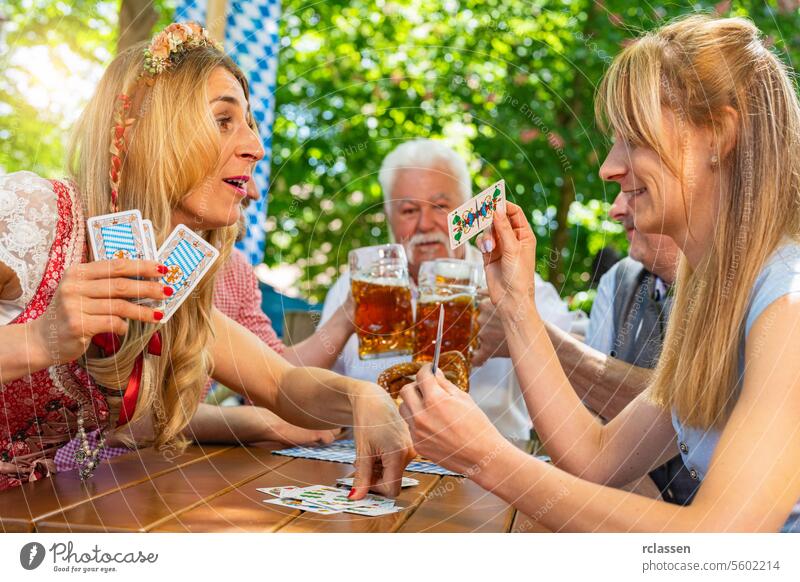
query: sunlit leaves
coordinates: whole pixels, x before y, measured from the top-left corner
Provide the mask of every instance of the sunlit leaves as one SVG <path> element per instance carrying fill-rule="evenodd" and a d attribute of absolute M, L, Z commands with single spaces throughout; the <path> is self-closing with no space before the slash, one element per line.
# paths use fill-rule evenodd
<path fill-rule="evenodd" d="M 561 271 L 554 283 L 567 296 L 585 287 L 593 253 L 609 243 L 624 251 L 626 242 L 621 228 L 607 219 L 608 206 L 618 189 L 604 184 L 596 176 L 609 144 L 594 125 L 592 105 L 596 84 L 623 41 L 695 7 L 687 4 L 638 4 L 616 0 L 603 2 L 558 0 L 448 1 L 358 1 L 317 3 L 286 1 L 282 31 L 284 48 L 280 58 L 274 143 L 276 150 L 269 210 L 277 226 L 266 254 L 268 264 L 297 263 L 303 267 L 302 291 L 315 301 L 324 298 L 328 266 L 342 267 L 348 249 L 389 240 L 377 175 L 382 158 L 399 142 L 419 136 L 446 138 L 469 159 L 476 192 L 502 177 L 509 183 L 509 197 L 527 210 L 539 239 L 539 254 L 560 257 L 559 269 L 551 259 L 539 261 L 545 278 Z M 797 15 L 775 15 L 761 4 L 733 3 L 732 11 L 747 11 L 764 30 L 797 52 Z M 335 203 L 329 212 L 312 203 L 313 216 L 300 212 L 288 189 L 295 184 L 308 184 Z M 569 204 L 568 224 L 558 224 L 556 217 L 565 186 L 574 186 L 575 201 Z M 552 241 L 556 232 L 567 229 L 567 246 L 553 254 Z M 325 262 L 309 261 L 325 242 L 332 244 Z M 281 226 L 290 223 L 297 243 L 288 247 Z"/>

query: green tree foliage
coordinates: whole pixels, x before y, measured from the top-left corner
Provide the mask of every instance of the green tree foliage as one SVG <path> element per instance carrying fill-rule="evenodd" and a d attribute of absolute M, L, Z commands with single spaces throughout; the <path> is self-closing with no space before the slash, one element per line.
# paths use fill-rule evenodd
<path fill-rule="evenodd" d="M 629 39 L 670 19 L 693 10 L 750 16 L 789 61 L 798 55 L 798 9 L 756 2 L 710 3 L 650 3 L 535 0 L 379 1 L 354 0 L 345 2 L 284 2 L 269 212 L 270 231 L 265 261 L 270 265 L 293 263 L 303 268 L 302 292 L 318 301 L 346 263 L 348 249 L 389 240 L 377 177 L 382 158 L 397 144 L 414 137 L 440 137 L 450 140 L 469 161 L 476 191 L 503 177 L 510 187 L 510 198 L 525 208 L 538 236 L 539 271 L 567 296 L 586 288 L 593 254 L 607 244 L 624 251 L 627 243 L 619 226 L 607 220 L 608 205 L 619 191 L 598 179 L 598 169 L 610 144 L 594 122 L 593 101 L 595 89 L 611 59 Z"/>
<path fill-rule="evenodd" d="M 7 171 L 25 169 L 48 175 L 62 171 L 63 166 L 65 133 L 69 128 L 63 117 L 63 111 L 43 109 L 33 102 L 37 91 L 42 91 L 48 76 L 54 73 L 66 76 L 75 73 L 70 70 L 70 56 L 90 62 L 103 62 L 111 55 L 108 49 L 113 30 L 108 21 L 115 17 L 116 9 L 113 3 L 79 2 L 72 3 L 42 0 L 8 0 L 0 5 L 0 14 L 3 20 L 0 30 L 0 157 L 0 169 Z M 53 67 L 43 67 L 44 62 Z"/>
<path fill-rule="evenodd" d="M 41 99 L 41 93 L 46 90 L 53 93 L 74 91 L 72 85 L 58 86 L 54 79 L 68 80 L 82 77 L 90 85 L 98 80 L 103 67 L 115 54 L 119 31 L 119 17 L 121 5 L 127 5 L 128 13 L 149 15 L 144 8 L 151 4 L 160 18 L 159 24 L 167 25 L 174 12 L 174 0 L 156 0 L 66 1 L 60 0 L 6 0 L 0 4 L 0 132 L 0 171 L 31 170 L 46 176 L 59 175 L 64 169 L 65 147 L 70 126 L 87 95 L 52 100 Z M 129 29 L 134 18 L 129 16 L 127 20 Z M 41 106 L 38 101 L 47 102 L 47 106 Z"/>
<path fill-rule="evenodd" d="M 597 171 L 610 143 L 596 128 L 592 106 L 595 88 L 610 60 L 629 39 L 674 17 L 695 10 L 751 17 L 786 61 L 795 64 L 800 50 L 800 19 L 795 0 L 772 2 L 669 2 L 641 3 L 581 0 L 395 0 L 359 0 L 316 2 L 284 0 L 269 211 L 269 235 L 265 261 L 271 266 L 293 263 L 302 269 L 301 294 L 318 302 L 345 263 L 348 249 L 389 240 L 376 173 L 384 156 L 397 144 L 414 137 L 440 137 L 449 140 L 469 162 L 476 192 L 501 177 L 508 181 L 510 197 L 525 208 L 538 236 L 539 272 L 568 296 L 586 288 L 593 254 L 606 244 L 625 250 L 624 233 L 607 218 L 608 205 L 618 190 L 599 181 Z M 61 111 L 38 108 L 29 89 L 45 71 L 29 60 L 31 48 L 40 47 L 64 77 L 84 74 L 75 68 L 70 54 L 99 67 L 109 61 L 116 49 L 121 1 L 6 0 L 0 7 L 0 144 L 0 171 L 28 169 L 50 176 L 61 172 L 68 121 Z M 153 1 L 160 27 L 172 20 L 174 0 Z M 125 0 L 138 5 L 147 0 Z"/>

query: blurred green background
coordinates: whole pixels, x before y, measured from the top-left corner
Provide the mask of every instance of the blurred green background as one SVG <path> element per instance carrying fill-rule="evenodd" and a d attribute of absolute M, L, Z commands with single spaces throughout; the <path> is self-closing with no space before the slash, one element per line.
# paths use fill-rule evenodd
<path fill-rule="evenodd" d="M 618 189 L 599 180 L 597 172 L 610 144 L 595 125 L 593 107 L 594 90 L 610 60 L 628 40 L 674 17 L 694 11 L 751 17 L 789 65 L 800 56 L 800 14 L 797 0 L 774 2 L 657 2 L 524 0 L 283 2 L 268 226 L 266 266 L 295 265 L 290 292 L 318 302 L 344 266 L 348 249 L 389 240 L 377 177 L 382 158 L 396 145 L 412 137 L 438 137 L 446 140 L 468 159 L 476 191 L 503 177 L 508 182 L 510 198 L 525 208 L 538 236 L 539 273 L 579 308 L 592 300 L 587 293 L 594 254 L 605 245 L 624 252 L 626 244 L 622 228 L 607 219 L 607 210 Z M 0 171 L 29 169 L 50 177 L 61 173 L 65 135 L 119 43 L 120 14 L 146 14 L 128 34 L 144 37 L 171 20 L 175 5 L 169 1 L 77 2 L 10 0 L 0 6 Z"/>

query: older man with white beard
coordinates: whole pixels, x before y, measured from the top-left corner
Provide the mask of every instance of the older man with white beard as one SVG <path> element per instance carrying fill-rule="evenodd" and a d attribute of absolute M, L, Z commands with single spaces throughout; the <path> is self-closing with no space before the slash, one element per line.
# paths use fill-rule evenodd
<path fill-rule="evenodd" d="M 415 283 L 420 266 L 425 261 L 447 257 L 463 259 L 483 266 L 481 253 L 472 244 L 463 245 L 454 251 L 449 248 L 447 214 L 471 197 L 471 182 L 466 164 L 460 156 L 439 140 L 417 139 L 402 144 L 385 157 L 378 176 L 384 196 L 386 213 L 394 240 L 404 245 L 408 256 L 410 276 Z M 529 438 L 531 422 L 515 377 L 511 360 L 507 358 L 492 358 L 473 370 L 470 379 L 470 394 L 503 435 L 509 438 Z M 374 382 L 383 370 L 394 364 L 407 361 L 407 357 L 386 357 L 364 361 L 359 358 L 357 337 L 352 335 L 332 369 L 344 375 Z M 538 309 L 544 319 L 564 330 L 569 330 L 575 318 L 560 299 L 554 287 L 536 275 L 535 296 Z M 345 272 L 326 295 L 321 322 L 327 321 L 346 300 L 350 291 L 350 276 Z"/>

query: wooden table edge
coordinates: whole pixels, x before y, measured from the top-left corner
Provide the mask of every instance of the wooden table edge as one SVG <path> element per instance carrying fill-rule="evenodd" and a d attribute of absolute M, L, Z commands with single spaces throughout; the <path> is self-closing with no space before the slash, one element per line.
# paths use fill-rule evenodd
<path fill-rule="evenodd" d="M 30 521 L 33 532 L 37 532 L 39 523 L 61 512 L 71 510 L 83 504 L 88 503 L 106 496 L 143 483 L 154 478 L 207 459 L 232 449 L 236 447 L 230 445 L 207 453 L 203 456 L 177 463 L 174 465 L 148 474 L 139 479 L 130 481 L 110 489 L 102 493 L 83 500 L 74 502 L 40 515 Z M 130 531 L 128 530 L 119 530 L 122 531 Z"/>
<path fill-rule="evenodd" d="M 148 532 L 169 520 L 179 518 L 180 515 L 197 507 L 204 503 L 238 488 L 246 483 L 254 480 L 269 472 L 290 462 L 293 458 L 286 458 L 283 461 L 258 473 L 228 485 L 212 494 L 202 498 L 195 502 L 188 505 L 184 508 L 170 515 L 166 516 L 151 523 L 138 531 Z"/>
<path fill-rule="evenodd" d="M 432 481 L 429 487 L 422 492 L 417 501 L 411 504 L 407 509 L 411 509 L 411 511 L 404 510 L 402 515 L 391 529 L 386 533 L 397 533 L 419 508 L 426 499 L 429 492 L 439 486 L 443 477 L 439 474 L 436 479 Z"/>

